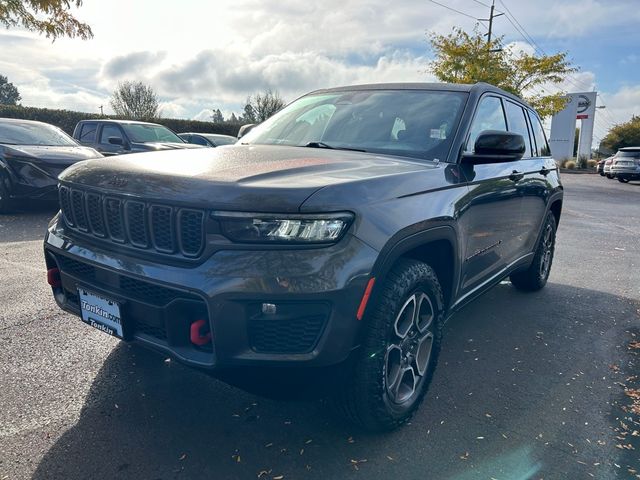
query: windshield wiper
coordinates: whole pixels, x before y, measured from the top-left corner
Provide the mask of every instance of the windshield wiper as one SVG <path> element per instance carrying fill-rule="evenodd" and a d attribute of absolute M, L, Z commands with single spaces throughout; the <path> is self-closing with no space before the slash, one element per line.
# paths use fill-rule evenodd
<path fill-rule="evenodd" d="M 316 141 L 312 141 L 304 145 L 304 147 L 315 148 L 335 149 L 353 151 L 362 152 L 366 152 L 366 150 L 362 149 L 353 148 L 345 147 L 341 147 L 333 146 L 323 142 Z"/>

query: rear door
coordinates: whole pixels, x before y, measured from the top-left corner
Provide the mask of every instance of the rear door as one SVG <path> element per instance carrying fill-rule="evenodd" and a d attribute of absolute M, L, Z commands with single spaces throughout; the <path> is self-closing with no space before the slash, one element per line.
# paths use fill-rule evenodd
<path fill-rule="evenodd" d="M 97 140 L 97 130 L 98 126 L 97 122 L 83 122 L 78 126 L 78 130 L 77 134 L 76 139 L 80 144 L 94 148 Z"/>
<path fill-rule="evenodd" d="M 505 98 L 505 109 L 509 131 L 522 135 L 525 141 L 526 150 L 521 160 L 514 162 L 514 168 L 521 177 L 516 183 L 518 193 L 521 198 L 521 212 L 518 224 L 513 226 L 518 232 L 517 244 L 513 253 L 515 259 L 534 251 L 537 236 L 546 210 L 546 203 L 549 191 L 546 180 L 546 176 L 554 167 L 546 168 L 546 161 L 543 154 L 547 153 L 543 144 L 539 150 L 535 140 L 535 134 L 526 108 Z"/>

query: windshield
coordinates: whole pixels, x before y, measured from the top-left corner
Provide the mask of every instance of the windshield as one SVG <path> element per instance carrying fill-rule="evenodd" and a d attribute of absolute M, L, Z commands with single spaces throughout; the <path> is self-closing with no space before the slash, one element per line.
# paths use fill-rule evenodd
<path fill-rule="evenodd" d="M 4 144 L 21 145 L 60 146 L 76 146 L 78 145 L 71 137 L 55 126 L 34 122 L 7 122 L 5 123 L 0 123 L 0 143 Z"/>
<path fill-rule="evenodd" d="M 238 138 L 225 136 L 224 135 L 206 134 L 202 134 L 202 136 L 208 139 L 212 142 L 217 146 L 228 145 L 236 143 L 237 139 Z"/>
<path fill-rule="evenodd" d="M 128 124 L 124 123 L 122 126 L 130 140 L 137 143 L 160 142 L 169 142 L 186 143 L 173 132 L 164 126 L 148 124 Z"/>
<path fill-rule="evenodd" d="M 632 158 L 636 159 L 640 158 L 640 150 L 629 150 L 625 151 L 619 151 L 616 156 L 616 157 L 620 158 L 621 157 Z"/>
<path fill-rule="evenodd" d="M 353 90 L 308 95 L 294 102 L 272 117 L 252 130 L 242 138 L 241 144 L 254 144 L 304 146 L 351 149 L 384 154 L 406 156 L 427 160 L 446 159 L 467 94 L 460 92 L 417 90 Z"/>

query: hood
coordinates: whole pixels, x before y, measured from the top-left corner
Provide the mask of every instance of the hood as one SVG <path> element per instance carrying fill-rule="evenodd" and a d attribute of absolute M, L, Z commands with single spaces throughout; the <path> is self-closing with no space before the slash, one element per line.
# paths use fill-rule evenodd
<path fill-rule="evenodd" d="M 0 152 L 5 153 L 8 157 L 12 156 L 19 157 L 23 159 L 31 159 L 38 160 L 45 163 L 58 166 L 67 166 L 82 160 L 101 158 L 101 154 L 92 148 L 81 146 L 59 146 L 15 145 L 6 145 L 0 144 Z"/>
<path fill-rule="evenodd" d="M 416 173 L 434 169 L 437 164 L 412 162 L 405 159 L 355 152 L 297 147 L 259 146 L 227 146 L 223 148 L 156 152 L 113 157 L 108 161 L 89 161 L 78 164 L 64 172 L 60 178 L 61 182 L 78 184 L 108 192 L 130 195 L 151 200 L 216 209 L 268 212 L 296 212 L 314 192 L 332 185 L 347 187 L 352 183 L 362 184 L 372 180 L 399 177 L 407 178 Z M 371 193 L 380 196 L 386 195 L 385 189 Z"/>
<path fill-rule="evenodd" d="M 173 142 L 146 142 L 142 143 L 134 142 L 134 144 L 151 151 L 162 150 L 186 149 L 203 148 L 203 146 L 194 144 L 187 143 Z"/>

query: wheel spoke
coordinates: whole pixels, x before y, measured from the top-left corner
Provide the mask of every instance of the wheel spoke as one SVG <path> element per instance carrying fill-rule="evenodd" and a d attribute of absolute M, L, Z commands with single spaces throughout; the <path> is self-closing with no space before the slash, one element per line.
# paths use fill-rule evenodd
<path fill-rule="evenodd" d="M 399 381 L 401 376 L 402 368 L 402 352 L 399 346 L 395 345 L 391 345 L 387 350 L 385 362 L 386 372 L 386 384 L 389 392 L 397 391 Z"/>
<path fill-rule="evenodd" d="M 422 293 L 418 295 L 417 302 L 417 306 L 415 310 L 415 318 L 414 323 L 419 333 L 422 333 L 428 330 L 431 326 L 434 316 L 434 310 L 430 298 L 426 294 Z"/>
<path fill-rule="evenodd" d="M 416 308 L 416 295 L 414 294 L 404 304 L 394 322 L 394 327 L 396 335 L 401 339 L 405 338 L 413 325 Z"/>
<path fill-rule="evenodd" d="M 416 370 L 417 375 L 424 376 L 427 370 L 430 361 L 434 337 L 431 332 L 427 332 L 427 334 L 419 340 L 413 360 Z"/>
<path fill-rule="evenodd" d="M 402 373 L 398 382 L 397 389 L 395 392 L 395 399 L 396 403 L 401 403 L 405 402 L 411 398 L 415 392 L 417 380 L 414 371 L 412 367 L 407 367 L 402 370 Z"/>

